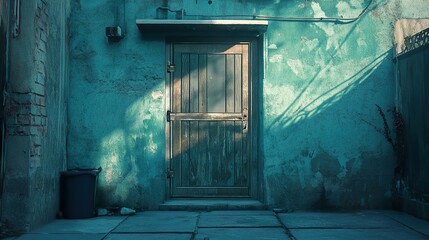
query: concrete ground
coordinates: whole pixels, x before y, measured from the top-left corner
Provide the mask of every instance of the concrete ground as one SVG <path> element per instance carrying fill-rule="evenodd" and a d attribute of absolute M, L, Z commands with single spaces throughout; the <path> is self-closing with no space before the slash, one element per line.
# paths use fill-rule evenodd
<path fill-rule="evenodd" d="M 391 211 L 365 211 L 346 213 L 297 212 L 289 213 L 276 213 L 266 210 L 231 210 L 227 211 L 194 212 L 182 211 L 150 211 L 138 213 L 137 215 L 128 217 L 112 216 L 78 220 L 57 220 L 38 229 L 14 239 L 21 240 L 52 240 L 56 239 L 65 240 L 133 240 L 137 239 L 178 240 L 189 240 L 244 239 L 248 240 L 255 239 L 261 240 L 290 239 L 307 240 L 311 239 L 348 240 L 363 239 L 367 240 L 398 239 L 414 240 L 421 239 L 429 239 L 429 222 L 421 220 L 403 213 Z"/>

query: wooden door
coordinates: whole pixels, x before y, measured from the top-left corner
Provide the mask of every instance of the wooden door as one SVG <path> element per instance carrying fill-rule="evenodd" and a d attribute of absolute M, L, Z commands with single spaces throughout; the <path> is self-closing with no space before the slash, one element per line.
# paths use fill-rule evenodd
<path fill-rule="evenodd" d="M 169 96 L 170 106 L 167 116 L 169 131 L 169 143 L 170 167 L 169 172 L 171 192 L 171 197 L 242 197 L 249 196 L 250 174 L 249 138 L 250 133 L 248 124 L 249 112 L 249 43 L 219 44 L 187 43 L 173 43 L 170 47 L 170 57 L 168 70 L 170 74 Z"/>

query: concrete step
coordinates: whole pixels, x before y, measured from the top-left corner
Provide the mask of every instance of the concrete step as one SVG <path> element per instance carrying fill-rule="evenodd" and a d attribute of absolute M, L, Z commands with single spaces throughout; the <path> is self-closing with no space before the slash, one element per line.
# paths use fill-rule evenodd
<path fill-rule="evenodd" d="M 257 200 L 251 199 L 171 199 L 160 205 L 159 210 L 173 210 L 196 211 L 200 211 L 223 210 L 264 210 L 268 208 L 264 204 Z"/>

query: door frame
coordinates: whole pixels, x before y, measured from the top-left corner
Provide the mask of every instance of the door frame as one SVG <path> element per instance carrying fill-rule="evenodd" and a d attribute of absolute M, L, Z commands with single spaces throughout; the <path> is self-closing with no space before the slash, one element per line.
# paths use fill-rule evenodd
<path fill-rule="evenodd" d="M 250 198 L 263 201 L 263 165 L 259 158 L 261 145 L 260 142 L 261 111 L 260 107 L 262 103 L 261 98 L 262 88 L 261 90 L 262 68 L 263 64 L 262 57 L 263 41 L 262 37 L 220 37 L 216 38 L 210 37 L 176 37 L 172 38 L 166 38 L 165 47 L 166 45 L 165 62 L 166 69 L 165 92 L 165 113 L 171 109 L 171 104 L 172 98 L 171 94 L 172 86 L 172 75 L 166 70 L 173 53 L 172 45 L 175 43 L 207 43 L 211 44 L 216 43 L 242 43 L 244 42 L 249 44 L 249 94 L 248 98 L 249 104 L 249 113 L 248 124 L 250 137 L 249 150 L 250 171 L 249 176 L 250 180 L 249 191 Z M 170 122 L 168 122 L 166 116 L 165 125 L 165 173 L 166 200 L 171 199 L 171 182 L 168 177 L 169 173 L 172 148 L 171 140 L 171 131 Z"/>

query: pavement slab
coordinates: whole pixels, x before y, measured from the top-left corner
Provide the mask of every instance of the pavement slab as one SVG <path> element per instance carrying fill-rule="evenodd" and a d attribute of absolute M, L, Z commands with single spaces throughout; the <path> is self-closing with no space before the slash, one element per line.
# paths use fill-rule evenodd
<path fill-rule="evenodd" d="M 414 217 L 404 213 L 392 211 L 365 211 L 346 213 L 320 212 L 299 212 L 274 214 L 271 210 L 232 210 L 226 211 L 195 212 L 183 211 L 146 211 L 130 217 L 109 216 L 86 219 L 66 220 L 56 220 L 40 228 L 19 237 L 18 240 L 105 240 L 123 240 L 152 239 L 162 240 L 173 239 L 182 240 L 250 239 L 274 240 L 279 239 L 289 239 L 287 234 L 292 234 L 298 240 L 328 239 L 333 240 L 366 240 L 403 239 L 412 240 L 429 239 L 429 222 Z M 283 229 L 283 223 L 290 230 Z"/>
<path fill-rule="evenodd" d="M 389 217 L 393 219 L 398 222 L 399 222 L 408 227 L 425 235 L 429 238 L 429 221 L 426 221 L 405 213 L 396 211 L 381 211 L 377 213 L 379 213 Z"/>
<path fill-rule="evenodd" d="M 197 220 L 199 213 L 195 212 L 173 211 L 149 211 L 140 213 L 127 219 L 116 228 L 113 232 L 118 233 L 191 233 L 195 232 Z"/>
<path fill-rule="evenodd" d="M 259 216 L 264 215 L 273 216 L 276 214 L 272 211 L 268 210 L 220 210 L 218 211 L 213 211 L 203 212 L 202 211 L 201 216 Z"/>
<path fill-rule="evenodd" d="M 207 227 L 211 228 L 215 227 L 219 228 L 224 227 L 281 227 L 281 223 L 278 220 L 275 215 L 258 215 L 244 214 L 240 215 L 224 214 L 213 214 L 207 213 L 209 214 L 201 214 L 198 227 L 204 228 L 202 227 L 208 228 Z"/>
<path fill-rule="evenodd" d="M 26 234 L 20 237 L 16 238 L 16 240 L 78 240 L 101 240 L 106 235 L 104 234 L 89 234 L 85 233 L 79 234 L 36 234 L 30 233 L 32 234 Z"/>
<path fill-rule="evenodd" d="M 194 240 L 202 240 L 206 239 L 215 240 L 235 239 L 258 240 L 288 240 L 289 238 L 285 232 L 284 228 L 200 228 Z"/>
<path fill-rule="evenodd" d="M 298 240 L 360 240 L 390 240 L 394 239 L 415 240 L 425 240 L 429 239 L 422 235 L 410 230 L 402 228 L 397 229 L 292 229 L 290 230 L 293 236 Z"/>
<path fill-rule="evenodd" d="M 32 233 L 45 233 L 43 234 L 52 233 L 62 234 L 67 233 L 107 233 L 111 231 L 121 223 L 126 217 L 107 216 L 105 217 L 99 217 L 84 219 L 65 219 L 57 220 L 41 227 L 33 231 Z"/>
<path fill-rule="evenodd" d="M 296 212 L 292 213 L 277 214 L 286 227 L 290 229 L 309 228 L 334 228 L 357 229 L 366 229 L 389 228 L 401 227 L 403 225 L 386 216 L 370 212 L 337 213 L 319 212 Z"/>
<path fill-rule="evenodd" d="M 111 234 L 105 239 L 108 240 L 142 240 L 140 239 L 149 240 L 188 240 L 192 239 L 192 234 L 166 234 L 162 233 L 156 234 L 145 233 L 142 233 L 138 234 Z"/>

